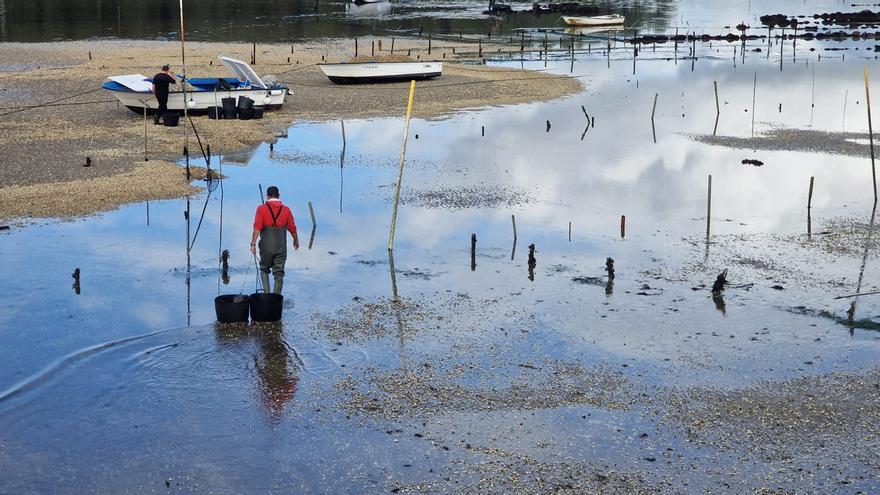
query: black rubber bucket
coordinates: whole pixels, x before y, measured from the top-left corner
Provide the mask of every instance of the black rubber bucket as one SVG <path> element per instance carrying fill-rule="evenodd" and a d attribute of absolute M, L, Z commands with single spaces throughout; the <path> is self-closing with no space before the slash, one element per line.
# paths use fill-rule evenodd
<path fill-rule="evenodd" d="M 251 118 L 254 119 L 262 119 L 264 114 L 264 108 L 254 107 L 252 111 L 252 115 Z"/>
<path fill-rule="evenodd" d="M 177 127 L 179 123 L 180 114 L 176 112 L 165 112 L 162 117 L 163 118 L 163 122 L 165 126 L 173 127 Z"/>
<path fill-rule="evenodd" d="M 240 96 L 238 99 L 238 108 L 239 112 L 252 109 L 254 105 L 254 100 L 248 97 L 244 96 Z"/>
<path fill-rule="evenodd" d="M 258 292 L 250 295 L 250 307 L 251 319 L 256 322 L 271 322 L 280 321 L 282 314 L 283 296 L 279 294 Z"/>
<path fill-rule="evenodd" d="M 208 109 L 208 115 L 209 119 L 214 120 L 219 119 L 223 119 L 223 111 L 222 107 L 210 106 Z"/>
<path fill-rule="evenodd" d="M 215 297 L 215 309 L 217 320 L 222 323 L 247 322 L 250 306 L 250 296 L 239 294 L 230 294 Z"/>
<path fill-rule="evenodd" d="M 233 97 L 228 97 L 226 98 L 222 98 L 223 114 L 225 119 L 236 119 L 236 99 Z"/>
<path fill-rule="evenodd" d="M 238 119 L 241 120 L 248 120 L 252 119 L 254 111 L 254 109 L 252 108 L 247 108 L 247 109 L 239 107 L 238 110 Z"/>

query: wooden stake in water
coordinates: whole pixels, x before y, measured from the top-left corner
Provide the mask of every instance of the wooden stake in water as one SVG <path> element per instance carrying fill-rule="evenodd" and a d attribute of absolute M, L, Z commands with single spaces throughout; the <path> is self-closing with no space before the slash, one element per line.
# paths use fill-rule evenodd
<path fill-rule="evenodd" d="M 717 81 L 713 81 L 715 95 L 716 109 L 716 118 L 715 125 L 713 131 L 713 136 L 715 136 L 717 132 L 717 129 L 720 118 L 720 107 L 718 93 Z"/>
<path fill-rule="evenodd" d="M 568 224 L 568 241 L 571 242 L 571 221 L 569 221 Z"/>
<path fill-rule="evenodd" d="M 869 86 L 868 69 L 866 64 L 864 71 L 864 76 L 866 95 L 866 99 L 868 119 L 870 150 L 872 170 L 872 175 L 874 195 L 874 202 L 877 203 L 878 197 L 875 163 L 875 155 L 874 146 L 872 125 L 871 108 Z"/>
<path fill-rule="evenodd" d="M 516 242 L 517 238 L 517 231 L 516 227 L 515 216 L 513 215 L 511 215 L 514 242 Z"/>
<path fill-rule="evenodd" d="M 655 93 L 655 96 L 652 110 L 651 119 L 652 128 L 653 140 L 655 144 L 657 142 L 656 137 L 655 125 L 654 120 L 656 109 L 657 100 L 659 95 L 658 93 Z"/>
<path fill-rule="evenodd" d="M 752 106 L 751 125 L 751 136 L 754 137 L 755 110 L 756 92 L 757 74 L 756 72 L 754 76 L 753 91 L 753 102 Z"/>
<path fill-rule="evenodd" d="M 706 232 L 707 240 L 710 235 L 710 226 L 711 212 L 712 190 L 712 177 L 711 173 L 708 177 L 707 207 Z"/>
<path fill-rule="evenodd" d="M 477 238 L 476 239 L 476 234 L 472 234 L 471 239 L 471 270 L 475 272 L 476 266 L 476 258 L 475 258 Z"/>
<path fill-rule="evenodd" d="M 811 235 L 811 203 L 813 192 L 814 182 L 814 178 L 815 177 L 811 176 L 810 181 L 808 195 L 807 218 L 807 230 L 808 236 Z"/>
<path fill-rule="evenodd" d="M 620 224 L 620 234 L 622 239 L 625 238 L 626 228 L 626 219 L 625 215 L 621 215 Z"/>
<path fill-rule="evenodd" d="M 308 207 L 312 223 L 314 229 L 316 226 L 316 220 L 312 204 L 309 200 L 308 205 Z"/>
<path fill-rule="evenodd" d="M 407 109 L 405 121 L 405 125 L 402 148 L 399 163 L 399 171 L 396 186 L 395 196 L 393 206 L 388 247 L 388 251 L 393 250 L 393 244 L 396 226 L 396 222 L 401 186 L 408 134 L 415 89 L 415 80 L 412 80 L 410 86 Z"/>

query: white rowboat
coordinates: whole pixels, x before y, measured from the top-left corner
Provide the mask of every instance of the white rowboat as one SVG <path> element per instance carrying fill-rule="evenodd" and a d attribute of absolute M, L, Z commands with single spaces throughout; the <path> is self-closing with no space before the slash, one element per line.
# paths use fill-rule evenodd
<path fill-rule="evenodd" d="M 333 82 L 337 84 L 349 84 L 383 82 L 403 81 L 427 79 L 438 77 L 442 74 L 442 62 L 370 62 L 366 63 L 355 63 L 321 64 L 319 66 L 323 73 Z"/>
<path fill-rule="evenodd" d="M 569 26 L 593 26 L 616 25 L 622 25 L 625 19 L 624 16 L 617 14 L 610 14 L 612 15 L 607 15 L 587 17 L 576 17 L 562 16 L 563 21 Z"/>

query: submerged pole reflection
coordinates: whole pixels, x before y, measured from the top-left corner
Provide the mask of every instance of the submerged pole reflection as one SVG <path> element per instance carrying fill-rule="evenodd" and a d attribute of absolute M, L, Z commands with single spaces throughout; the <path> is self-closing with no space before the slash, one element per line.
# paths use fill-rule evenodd
<path fill-rule="evenodd" d="M 856 314 L 857 305 L 860 295 L 869 252 L 874 230 L 877 206 L 877 200 L 873 204 L 872 211 L 865 242 L 865 246 L 855 293 L 856 295 L 853 300 L 847 313 L 847 320 L 849 324 L 850 335 L 854 332 L 855 312 Z"/>

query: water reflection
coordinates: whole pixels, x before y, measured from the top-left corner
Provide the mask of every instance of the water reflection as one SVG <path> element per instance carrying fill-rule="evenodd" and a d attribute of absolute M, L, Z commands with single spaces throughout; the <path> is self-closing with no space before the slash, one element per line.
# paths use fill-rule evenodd
<path fill-rule="evenodd" d="M 255 372 L 254 381 L 254 395 L 268 422 L 277 423 L 283 418 L 288 406 L 295 397 L 299 380 L 299 368 L 301 364 L 295 351 L 286 344 L 284 325 L 280 322 L 268 323 L 236 324 L 215 324 L 215 334 L 218 341 L 227 349 L 244 349 L 254 344 L 253 364 Z"/>

